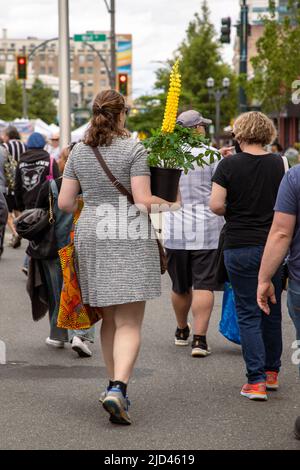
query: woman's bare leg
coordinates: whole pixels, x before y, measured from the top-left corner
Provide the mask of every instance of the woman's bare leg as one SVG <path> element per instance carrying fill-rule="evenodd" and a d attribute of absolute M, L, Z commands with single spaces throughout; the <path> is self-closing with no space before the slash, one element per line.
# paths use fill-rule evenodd
<path fill-rule="evenodd" d="M 114 317 L 116 330 L 115 329 L 113 354 L 114 364 L 114 380 L 127 384 L 131 375 L 140 349 L 141 339 L 141 331 L 145 308 L 145 302 L 135 302 L 135 303 L 120 305 L 115 307 Z"/>
<path fill-rule="evenodd" d="M 114 360 L 113 355 L 114 343 L 115 331 L 116 331 L 114 315 L 115 311 L 115 307 L 108 307 L 103 309 L 103 317 L 100 332 L 100 336 L 102 352 L 108 375 L 110 380 L 114 380 Z"/>

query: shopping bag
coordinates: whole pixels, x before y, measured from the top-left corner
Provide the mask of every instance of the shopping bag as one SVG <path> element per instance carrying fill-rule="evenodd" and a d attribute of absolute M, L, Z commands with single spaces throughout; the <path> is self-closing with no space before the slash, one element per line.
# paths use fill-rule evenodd
<path fill-rule="evenodd" d="M 88 329 L 102 318 L 101 312 L 101 308 L 96 307 L 92 307 L 83 303 L 81 293 L 80 286 L 76 270 L 76 266 L 74 240 L 74 227 L 79 218 L 82 207 L 82 203 L 80 208 L 75 215 L 71 236 L 71 241 L 69 244 L 58 251 L 60 260 L 63 277 L 63 285 L 61 294 L 59 311 L 58 315 L 57 326 L 61 328 L 75 330 Z"/>
<path fill-rule="evenodd" d="M 219 326 L 219 330 L 222 335 L 227 339 L 232 342 L 236 344 L 241 344 L 240 335 L 235 304 L 234 295 L 232 287 L 230 283 L 226 282 L 224 286 L 224 294 L 223 299 L 221 320 Z"/>

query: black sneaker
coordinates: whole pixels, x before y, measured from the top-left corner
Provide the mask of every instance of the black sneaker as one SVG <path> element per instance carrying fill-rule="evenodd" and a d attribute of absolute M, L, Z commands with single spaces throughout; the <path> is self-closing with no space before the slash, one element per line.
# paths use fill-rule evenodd
<path fill-rule="evenodd" d="M 188 346 L 189 342 L 188 339 L 191 333 L 191 326 L 189 323 L 186 328 L 182 329 L 180 329 L 177 327 L 175 334 L 175 345 L 178 346 Z"/>
<path fill-rule="evenodd" d="M 194 357 L 205 357 L 211 354 L 211 351 L 207 344 L 206 337 L 207 336 L 202 336 L 194 335 L 193 340 L 192 347 L 192 351 L 191 355 Z"/>
<path fill-rule="evenodd" d="M 300 439 L 300 415 L 296 420 L 294 430 L 295 436 L 299 441 Z"/>

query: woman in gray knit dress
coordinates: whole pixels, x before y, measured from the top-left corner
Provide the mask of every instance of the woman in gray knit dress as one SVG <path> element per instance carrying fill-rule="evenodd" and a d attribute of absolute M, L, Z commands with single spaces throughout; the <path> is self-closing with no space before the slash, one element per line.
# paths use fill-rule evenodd
<path fill-rule="evenodd" d="M 68 160 L 65 170 L 59 198 L 59 207 L 66 212 L 75 212 L 77 208 L 77 197 L 81 189 L 83 195 L 84 207 L 76 227 L 75 238 L 75 250 L 78 262 L 79 278 L 84 303 L 97 307 L 102 307 L 101 341 L 103 354 L 109 377 L 109 384 L 101 399 L 103 406 L 110 414 L 110 421 L 119 424 L 131 424 L 128 408 L 127 385 L 140 349 L 141 331 L 146 301 L 161 295 L 160 262 L 158 248 L 148 216 L 152 205 L 165 205 L 168 210 L 173 204 L 152 195 L 150 187 L 150 173 L 147 161 L 147 153 L 142 145 L 129 138 L 125 130 L 126 108 L 124 98 L 116 91 L 104 91 L 97 96 L 93 105 L 93 116 L 83 144 L 77 144 Z M 134 205 L 130 205 L 108 178 L 91 148 L 97 146 L 105 162 L 114 176 L 133 195 L 134 203 L 143 206 L 144 211 L 140 210 Z"/>

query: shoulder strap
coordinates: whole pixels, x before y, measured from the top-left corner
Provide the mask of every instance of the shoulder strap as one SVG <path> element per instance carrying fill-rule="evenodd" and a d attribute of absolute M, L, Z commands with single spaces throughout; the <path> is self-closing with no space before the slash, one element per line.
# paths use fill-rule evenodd
<path fill-rule="evenodd" d="M 92 147 L 94 153 L 97 159 L 105 173 L 112 183 L 115 188 L 122 194 L 127 197 L 128 201 L 132 204 L 134 204 L 134 201 L 131 193 L 116 179 L 110 170 L 103 158 L 100 152 L 97 147 Z"/>
<path fill-rule="evenodd" d="M 49 179 L 52 180 L 53 180 L 53 167 L 54 157 L 50 156 L 50 164 Z"/>

